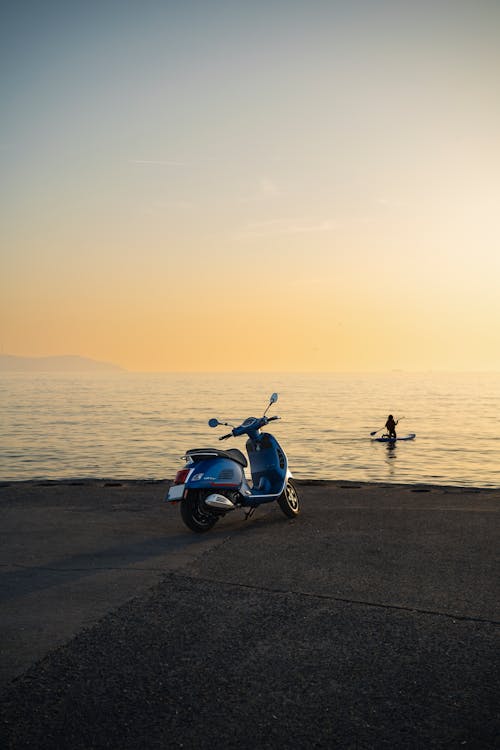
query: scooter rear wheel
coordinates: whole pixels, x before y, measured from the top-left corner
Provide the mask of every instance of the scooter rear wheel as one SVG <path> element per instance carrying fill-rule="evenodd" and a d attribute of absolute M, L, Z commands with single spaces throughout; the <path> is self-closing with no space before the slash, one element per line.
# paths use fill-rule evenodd
<path fill-rule="evenodd" d="M 278 504 L 285 515 L 292 518 L 297 516 L 300 511 L 300 500 L 294 483 L 289 479 L 286 484 L 283 492 L 278 499 Z"/>
<path fill-rule="evenodd" d="M 183 521 L 189 529 L 197 533 L 202 533 L 210 530 L 218 520 L 218 516 L 215 515 L 208 510 L 204 502 L 205 497 L 209 495 L 211 491 L 201 490 L 189 490 L 187 495 L 181 502 L 181 508 L 180 506 L 181 516 Z"/>

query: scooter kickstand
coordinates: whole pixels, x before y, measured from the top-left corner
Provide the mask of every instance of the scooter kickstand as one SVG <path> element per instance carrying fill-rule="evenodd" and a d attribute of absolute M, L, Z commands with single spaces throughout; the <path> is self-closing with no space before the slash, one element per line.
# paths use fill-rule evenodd
<path fill-rule="evenodd" d="M 256 507 L 252 507 L 246 512 L 245 513 L 245 521 L 249 519 L 252 516 L 256 509 Z"/>

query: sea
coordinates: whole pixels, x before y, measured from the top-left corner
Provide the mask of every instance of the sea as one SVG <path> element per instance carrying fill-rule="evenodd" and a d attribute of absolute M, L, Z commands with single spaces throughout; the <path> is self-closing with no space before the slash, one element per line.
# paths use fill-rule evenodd
<path fill-rule="evenodd" d="M 187 449 L 207 446 L 244 448 L 244 438 L 217 441 L 229 428 L 211 429 L 207 423 L 212 416 L 236 426 L 246 417 L 263 415 L 273 391 L 280 395 L 267 414 L 282 417 L 268 426 L 286 451 L 292 473 L 299 479 L 332 480 L 386 483 L 410 483 L 485 488 L 500 488 L 500 373 L 423 373 L 351 374 L 257 373 L 205 374 L 109 372 L 103 373 L 5 373 L 0 373 L 0 481 L 100 478 L 157 480 L 172 479 L 183 464 L 182 457 Z M 400 419 L 398 434 L 416 433 L 416 440 L 386 444 L 372 441 L 369 433 L 382 429 L 389 413 Z"/>

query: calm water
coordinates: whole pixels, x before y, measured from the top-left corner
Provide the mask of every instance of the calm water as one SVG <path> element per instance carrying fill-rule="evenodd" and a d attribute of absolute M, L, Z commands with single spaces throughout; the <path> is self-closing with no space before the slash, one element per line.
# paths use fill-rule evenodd
<path fill-rule="evenodd" d="M 0 374 L 0 480 L 10 480 L 96 477 L 170 479 L 182 465 L 180 457 L 187 448 L 213 445 L 245 448 L 242 438 L 219 444 L 217 438 L 225 429 L 211 430 L 206 423 L 211 416 L 237 425 L 244 417 L 261 415 L 272 391 L 279 391 L 279 401 L 268 414 L 279 414 L 283 420 L 269 426 L 283 445 L 295 477 L 362 481 L 413 482 L 500 488 L 500 374 L 410 374 L 368 375 L 238 374 L 226 375 L 134 374 L 79 375 L 70 374 Z M 392 446 L 371 442 L 369 432 L 383 426 L 389 412 L 404 418 L 397 433 L 417 432 L 417 440 Z"/>

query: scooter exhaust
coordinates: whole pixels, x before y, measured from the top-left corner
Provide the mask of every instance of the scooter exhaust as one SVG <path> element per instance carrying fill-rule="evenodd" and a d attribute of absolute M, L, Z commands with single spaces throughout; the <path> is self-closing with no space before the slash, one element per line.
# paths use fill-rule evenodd
<path fill-rule="evenodd" d="M 204 501 L 206 505 L 215 509 L 227 511 L 235 509 L 236 506 L 234 504 L 229 498 L 220 494 L 214 493 L 207 497 Z"/>

